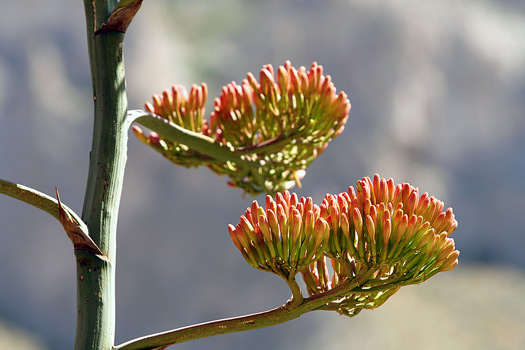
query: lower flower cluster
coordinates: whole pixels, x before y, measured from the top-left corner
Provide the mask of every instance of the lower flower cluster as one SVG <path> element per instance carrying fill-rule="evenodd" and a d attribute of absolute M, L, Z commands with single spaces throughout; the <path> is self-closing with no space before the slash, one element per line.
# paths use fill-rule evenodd
<path fill-rule="evenodd" d="M 329 235 L 329 225 L 320 215 L 320 208 L 312 203 L 312 199 L 303 197 L 299 200 L 296 194 L 291 194 L 286 190 L 283 194 L 278 193 L 274 201 L 270 196 L 266 196 L 266 210 L 259 206 L 257 201 L 253 201 L 252 205 L 241 218 L 240 223 L 235 226 L 229 225 L 230 236 L 235 244 L 249 264 L 256 268 L 275 273 L 287 280 L 294 279 L 296 274 L 323 256 L 323 252 L 328 243 Z"/>
<path fill-rule="evenodd" d="M 319 207 L 309 198 L 300 198 L 288 192 L 277 194 L 275 201 L 271 196 L 266 196 L 266 209 L 261 208 L 255 200 L 237 226 L 229 225 L 230 237 L 252 267 L 275 273 L 289 281 L 300 271 L 310 295 L 327 292 L 366 273 L 370 276 L 349 294 L 340 295 L 338 299 L 325 307 L 351 316 L 363 309 L 379 306 L 402 286 L 422 282 L 439 272 L 451 270 L 458 264 L 459 253 L 450 235 L 458 226 L 451 208 L 444 210 L 444 203 L 426 193 L 420 194 L 418 189 L 406 183 L 395 185 L 392 179 L 386 180 L 376 175 L 371 179 L 366 177 L 357 182 L 356 188 L 350 186 L 348 191 L 337 195 L 327 194 Z"/>

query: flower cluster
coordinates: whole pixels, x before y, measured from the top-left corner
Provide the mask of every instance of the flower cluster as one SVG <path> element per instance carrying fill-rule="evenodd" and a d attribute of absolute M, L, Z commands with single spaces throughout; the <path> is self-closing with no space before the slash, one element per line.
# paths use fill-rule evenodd
<path fill-rule="evenodd" d="M 259 82 L 250 72 L 241 85 L 232 83 L 223 88 L 220 97 L 215 100 L 215 106 L 210 118 L 210 126 L 212 130 L 222 130 L 223 138 L 237 148 L 264 162 L 260 169 L 243 169 L 239 174 L 231 179 L 232 184 L 241 188 L 250 193 L 285 191 L 299 180 L 304 170 L 327 146 L 329 142 L 343 131 L 350 109 L 350 102 L 344 92 L 337 93 L 329 75 L 324 77 L 322 67 L 314 62 L 308 71 L 305 67 L 294 69 L 288 60 L 284 66 L 279 67 L 276 74 L 272 65 L 264 65 L 260 73 Z"/>
<path fill-rule="evenodd" d="M 271 193 L 281 192 L 299 184 L 307 166 L 326 148 L 329 142 L 343 131 L 350 109 L 350 103 L 345 92 L 337 93 L 329 75 L 324 77 L 322 67 L 314 63 L 308 70 L 304 67 L 295 69 L 288 60 L 284 66 L 279 66 L 276 74 L 272 65 L 266 65 L 260 70 L 259 81 L 250 72 L 240 85 L 233 82 L 222 88 L 221 94 L 215 100 L 209 123 L 203 118 L 207 89 L 205 84 L 199 87 L 194 85 L 188 95 L 183 87 L 176 86 L 153 97 L 153 104 L 146 103 L 147 110 L 189 130 L 197 132 L 229 147 L 249 161 L 251 165 L 231 161 L 225 162 L 219 161 L 181 144 L 175 144 L 163 139 L 161 134 L 151 133 L 147 136 L 136 126 L 133 130 L 140 140 L 151 146 L 178 165 L 192 166 L 205 165 L 218 174 L 230 176 L 229 184 L 253 195 L 264 192 Z"/>
<path fill-rule="evenodd" d="M 350 186 L 347 192 L 336 195 L 327 194 L 318 208 L 309 198 L 298 201 L 295 196 L 285 192 L 284 196 L 278 194 L 277 203 L 285 202 L 281 209 L 273 210 L 275 203 L 268 196 L 266 213 L 255 203 L 248 210 L 237 227 L 230 226 L 230 233 L 234 242 L 245 258 L 252 266 L 269 271 L 276 272 L 275 266 L 290 273 L 285 277 L 294 278 L 291 274 L 300 270 L 309 294 L 313 295 L 325 292 L 354 279 L 362 273 L 369 272 L 370 276 L 349 294 L 341 295 L 337 302 L 326 306 L 347 315 L 354 315 L 362 309 L 377 307 L 398 290 L 400 286 L 422 282 L 439 272 L 453 269 L 458 263 L 459 251 L 455 250 L 454 240 L 449 237 L 458 225 L 451 208 L 444 210 L 444 203 L 426 193 L 420 195 L 418 189 L 406 183 L 395 185 L 392 179 L 386 180 L 376 175 L 371 179 L 366 177 L 357 182 L 356 188 Z M 303 245 L 293 243 L 293 237 L 306 237 L 310 241 L 323 243 L 307 246 L 319 250 L 302 249 Z M 313 219 L 329 229 L 317 231 L 311 228 Z M 279 241 L 287 247 L 286 252 L 269 247 Z M 266 220 L 274 223 L 272 230 L 265 234 Z M 276 222 L 274 211 L 279 215 Z M 331 274 L 328 267 L 331 263 Z"/>
<path fill-rule="evenodd" d="M 349 253 L 359 264 L 391 264 L 397 261 L 407 259 L 407 267 L 417 267 L 423 257 L 426 262 L 429 258 L 433 263 L 432 267 L 444 270 L 453 268 L 452 264 L 458 260 L 448 254 L 453 252 L 454 242 L 449 236 L 457 226 L 452 209 L 443 210 L 445 204 L 424 192 L 420 197 L 418 189 L 406 183 L 395 186 L 393 180 L 382 179 L 376 174 L 372 180 L 366 177 L 357 182 L 357 190 L 350 186 L 347 192 L 337 195 L 326 195 L 321 206 L 321 217 L 328 221 L 333 233 L 330 237 L 327 253 L 329 257 L 339 258 Z M 431 265 L 425 264 L 425 270 Z M 444 249 L 445 253 L 438 254 Z"/>
<path fill-rule="evenodd" d="M 291 195 L 287 190 L 282 194 L 278 193 L 274 201 L 271 196 L 266 196 L 266 210 L 259 206 L 257 201 L 253 201 L 252 205 L 241 218 L 240 223 L 235 226 L 229 225 L 229 232 L 233 242 L 250 265 L 258 269 L 275 273 L 287 280 L 294 279 L 296 274 L 323 256 L 323 251 L 328 241 L 329 235 L 328 223 L 320 215 L 320 208 L 313 204 L 312 199 L 303 197 L 299 200 L 295 193 Z"/>
<path fill-rule="evenodd" d="M 193 85 L 190 90 L 189 94 L 183 86 L 173 85 L 171 89 L 166 89 L 161 95 L 153 95 L 153 103 L 147 102 L 145 106 L 146 111 L 156 114 L 188 130 L 200 133 L 207 136 L 210 136 L 207 120 L 203 119 L 205 111 L 205 105 L 208 93 L 207 85 L 204 82 L 201 86 Z M 160 135 L 155 132 L 150 132 L 147 137 L 139 126 L 133 126 L 133 133 L 144 143 L 151 146 L 177 165 L 182 165 L 188 167 L 197 167 L 203 163 L 203 155 L 191 149 L 183 144 L 170 142 L 163 139 Z"/>

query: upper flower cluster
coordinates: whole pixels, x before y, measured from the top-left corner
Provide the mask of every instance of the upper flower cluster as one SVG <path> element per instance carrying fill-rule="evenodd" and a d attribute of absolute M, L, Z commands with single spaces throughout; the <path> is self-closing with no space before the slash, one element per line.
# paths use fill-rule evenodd
<path fill-rule="evenodd" d="M 275 201 L 267 195 L 265 211 L 254 201 L 237 226 L 229 225 L 230 236 L 247 261 L 254 267 L 276 273 L 288 280 L 295 278 L 297 271 L 301 272 L 310 295 L 325 292 L 355 278 L 362 272 L 373 271 L 370 278 L 360 283 L 360 292 L 343 295 L 328 307 L 348 315 L 354 315 L 363 308 L 377 307 L 403 285 L 423 282 L 438 272 L 452 270 L 458 263 L 459 251 L 455 250 L 454 240 L 449 236 L 458 225 L 451 208 L 444 210 L 444 203 L 426 193 L 420 195 L 418 189 L 406 183 L 395 185 L 392 179 L 386 180 L 376 175 L 371 179 L 366 177 L 357 182 L 356 188 L 350 186 L 347 192 L 336 195 L 327 194 L 320 206 L 313 204 L 311 198 L 299 198 L 294 194 L 278 194 Z M 327 259 L 331 261 L 332 269 L 331 277 L 326 263 Z"/>
<path fill-rule="evenodd" d="M 139 139 L 155 148 L 175 163 L 187 166 L 205 165 L 218 174 L 227 174 L 230 178 L 230 184 L 252 194 L 283 191 L 298 183 L 306 168 L 327 146 L 329 142 L 343 131 L 350 109 L 350 102 L 344 92 L 337 93 L 329 75 L 324 77 L 322 67 L 314 63 L 308 70 L 304 67 L 295 69 L 288 60 L 284 66 L 280 66 L 276 73 L 271 65 L 264 65 L 259 74 L 259 82 L 250 72 L 240 85 L 233 82 L 222 88 L 221 94 L 215 100 L 209 123 L 203 117 L 207 90 L 206 85 L 192 87 L 189 95 L 183 87 L 175 86 L 159 95 L 153 96 L 153 104 L 146 103 L 147 110 L 187 129 L 209 137 L 214 141 L 228 146 L 256 166 L 231 161 L 221 162 L 202 154 L 183 145 L 164 140 L 160 134 L 152 133 L 147 137 L 137 126 L 133 129 Z"/>
<path fill-rule="evenodd" d="M 224 138 L 238 148 L 253 149 L 278 142 L 292 141 L 296 144 L 308 144 L 318 152 L 322 151 L 326 140 L 334 137 L 343 131 L 350 109 L 350 104 L 345 92 L 337 93 L 329 75 L 324 77 L 322 67 L 314 62 L 308 71 L 303 66 L 297 71 L 288 60 L 284 66 L 279 66 L 276 76 L 272 65 L 266 65 L 260 70 L 259 81 L 250 72 L 240 86 L 233 82 L 222 89 L 220 97 L 215 100 L 215 106 L 210 118 L 211 130 L 223 130 Z"/>
<path fill-rule="evenodd" d="M 284 66 L 278 67 L 276 75 L 272 65 L 264 65 L 260 72 L 259 82 L 250 72 L 240 86 L 232 82 L 223 88 L 220 97 L 215 100 L 215 106 L 210 118 L 210 130 L 220 130 L 225 142 L 229 142 L 237 149 L 245 152 L 255 159 L 262 160 L 261 168 L 257 169 L 238 169 L 237 176 L 231 176 L 231 184 L 251 193 L 283 191 L 293 186 L 304 174 L 304 170 L 327 146 L 329 141 L 337 136 L 343 131 L 350 109 L 350 103 L 345 92 L 337 93 L 329 75 L 324 77 L 322 67 L 314 62 L 308 71 L 304 66 L 296 70 L 288 60 Z"/>
<path fill-rule="evenodd" d="M 153 95 L 153 103 L 147 102 L 145 106 L 146 111 L 153 113 L 166 119 L 188 130 L 210 136 L 208 124 L 204 118 L 205 110 L 205 105 L 208 94 L 208 86 L 204 83 L 200 86 L 193 84 L 189 93 L 184 86 L 174 85 L 159 95 Z M 147 137 L 138 126 L 133 126 L 133 130 L 136 136 L 143 142 L 149 145 L 161 153 L 167 158 L 176 164 L 188 167 L 196 167 L 203 164 L 203 155 L 180 143 L 174 143 L 164 140 L 160 134 L 151 131 Z"/>

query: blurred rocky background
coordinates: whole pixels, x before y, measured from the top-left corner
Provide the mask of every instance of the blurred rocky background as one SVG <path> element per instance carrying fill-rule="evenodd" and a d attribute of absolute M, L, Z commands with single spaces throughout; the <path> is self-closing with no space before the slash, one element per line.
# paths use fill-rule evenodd
<path fill-rule="evenodd" d="M 163 0 L 145 2 L 127 34 L 125 52 L 130 109 L 142 108 L 144 101 L 172 84 L 208 83 L 211 97 L 219 95 L 221 87 L 233 80 L 240 82 L 248 71 L 257 72 L 263 64 L 281 65 L 289 58 L 296 67 L 317 61 L 333 79 L 338 90 L 348 92 L 353 108 L 345 131 L 308 170 L 298 195 L 312 196 L 318 204 L 326 193 L 340 193 L 364 176 L 376 174 L 418 186 L 453 207 L 460 226 L 453 235 L 461 253 L 459 266 L 452 272 L 439 275 L 422 285 L 404 288 L 377 311 L 365 311 L 352 319 L 325 312 L 310 313 L 284 325 L 245 333 L 226 335 L 179 345 L 173 349 L 421 349 L 519 349 L 525 347 L 525 253 L 525 203 L 525 2 L 519 0 L 441 1 L 331 0 L 323 1 Z M 221 318 L 262 311 L 282 304 L 290 296 L 286 285 L 274 276 L 250 268 L 228 238 L 227 224 L 236 222 L 251 200 L 206 169 L 190 170 L 176 167 L 131 136 L 119 225 L 117 271 L 117 343 L 145 334 Z M 82 1 L 4 1 L 0 17 L 0 177 L 52 194 L 56 185 L 64 202 L 80 213 L 85 187 L 92 128 L 91 90 Z M 10 198 L 0 198 L 0 349 L 72 349 L 76 316 L 75 265 L 71 245 L 58 223 L 46 214 Z"/>

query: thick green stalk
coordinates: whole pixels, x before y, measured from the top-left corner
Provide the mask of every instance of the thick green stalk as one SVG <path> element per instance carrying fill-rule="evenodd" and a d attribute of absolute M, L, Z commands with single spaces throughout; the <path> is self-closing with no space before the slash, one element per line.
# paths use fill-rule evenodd
<path fill-rule="evenodd" d="M 82 219 L 88 227 L 91 236 L 108 260 L 103 260 L 91 253 L 79 249 L 75 253 L 77 260 L 77 298 L 78 308 L 75 350 L 108 350 L 113 347 L 115 327 L 115 269 L 117 220 L 127 152 L 127 135 L 129 124 L 126 116 L 127 104 L 122 46 L 125 34 L 115 31 L 106 31 L 95 34 L 96 30 L 107 20 L 111 11 L 115 8 L 117 0 L 84 0 L 86 16 L 88 45 L 93 88 L 94 110 L 94 119 L 93 136 L 87 185 L 82 215 Z"/>

